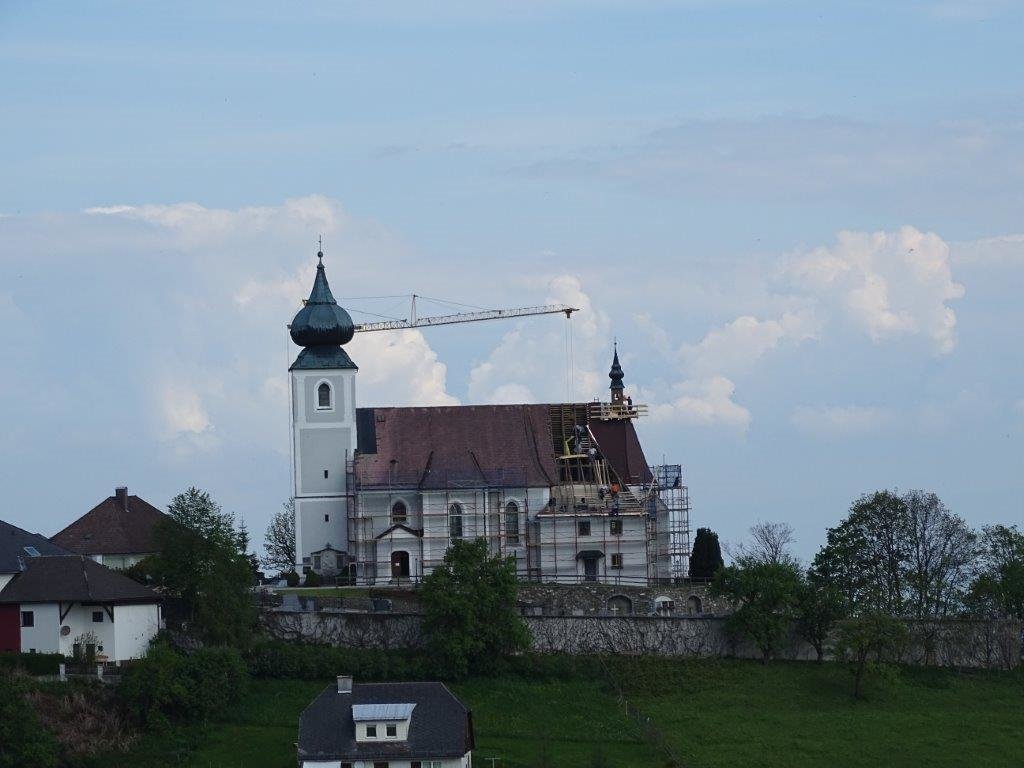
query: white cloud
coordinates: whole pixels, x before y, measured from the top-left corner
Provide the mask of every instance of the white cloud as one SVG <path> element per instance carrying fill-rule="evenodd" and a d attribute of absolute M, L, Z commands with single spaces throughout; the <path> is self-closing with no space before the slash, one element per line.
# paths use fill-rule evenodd
<path fill-rule="evenodd" d="M 751 418 L 750 410 L 734 402 L 735 385 L 726 377 L 716 376 L 699 383 L 685 382 L 676 388 L 682 392 L 668 401 L 650 406 L 650 416 L 657 422 L 677 423 L 695 426 L 723 426 L 744 431 L 748 428 Z"/>
<path fill-rule="evenodd" d="M 876 431 L 889 420 L 889 414 L 885 409 L 877 407 L 861 406 L 799 406 L 792 412 L 792 422 L 800 431 L 823 436 L 842 436 L 864 434 Z"/>
<path fill-rule="evenodd" d="M 161 395 L 161 410 L 163 418 L 163 437 L 167 440 L 174 440 L 180 437 L 195 437 L 213 432 L 213 424 L 198 392 L 187 383 L 177 382 L 166 382 Z"/>
<path fill-rule="evenodd" d="M 589 399 L 607 390 L 606 372 L 611 359 L 611 343 L 610 321 L 605 313 L 595 308 L 577 276 L 562 274 L 549 279 L 545 303 L 570 305 L 582 310 L 572 316 L 571 366 L 566 323 L 544 318 L 518 322 L 482 362 L 477 363 L 471 370 L 468 390 L 471 401 L 487 403 L 536 402 L 538 398 L 558 403 L 566 399 Z M 571 367 L 573 373 L 570 390 L 567 373 Z"/>
<path fill-rule="evenodd" d="M 361 405 L 394 406 L 416 405 L 421 406 L 456 405 L 460 401 L 446 391 L 447 366 L 439 360 L 419 330 L 401 330 L 389 332 L 376 332 L 359 334 L 345 347 L 360 369 L 358 380 L 358 396 Z"/>
<path fill-rule="evenodd" d="M 951 352 L 955 346 L 956 313 L 947 303 L 964 295 L 964 287 L 953 280 L 950 263 L 950 250 L 946 243 L 935 233 L 924 233 L 911 226 L 905 226 L 897 231 L 871 233 L 843 231 L 838 234 L 835 246 L 818 248 L 789 260 L 783 266 L 784 273 L 799 287 L 811 292 L 826 307 L 836 305 L 877 343 L 899 336 L 919 335 L 929 338 L 937 352 L 944 354 Z"/>
<path fill-rule="evenodd" d="M 951 243 L 952 261 L 956 264 L 970 265 L 974 264 L 1019 266 L 1024 265 L 1024 234 L 1010 234 L 965 242 Z"/>
<path fill-rule="evenodd" d="M 721 327 L 712 330 L 696 345 L 684 345 L 680 352 L 684 366 L 691 376 L 702 379 L 719 375 L 733 375 L 748 372 L 755 363 L 785 340 L 797 343 L 817 336 L 817 323 L 810 312 L 784 313 L 780 319 L 759 320 L 751 316 L 741 316 Z"/>

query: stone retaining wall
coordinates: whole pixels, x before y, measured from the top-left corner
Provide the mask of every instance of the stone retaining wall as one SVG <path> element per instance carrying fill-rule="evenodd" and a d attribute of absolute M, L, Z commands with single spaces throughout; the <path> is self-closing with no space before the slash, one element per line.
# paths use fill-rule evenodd
<path fill-rule="evenodd" d="M 761 658 L 759 650 L 749 642 L 733 643 L 725 632 L 725 618 L 710 616 L 529 616 L 525 618 L 533 639 L 533 649 L 540 653 L 656 655 L 661 656 Z M 264 625 L 271 636 L 285 640 L 361 648 L 386 649 L 418 648 L 422 646 L 422 615 L 345 612 L 300 612 L 270 610 L 262 612 Z M 906 663 L 981 668 L 1013 668 L 1021 663 L 1021 623 L 950 620 L 941 622 L 909 622 L 910 639 L 903 655 Z M 799 661 L 817 658 L 813 648 L 793 633 L 778 656 Z"/>

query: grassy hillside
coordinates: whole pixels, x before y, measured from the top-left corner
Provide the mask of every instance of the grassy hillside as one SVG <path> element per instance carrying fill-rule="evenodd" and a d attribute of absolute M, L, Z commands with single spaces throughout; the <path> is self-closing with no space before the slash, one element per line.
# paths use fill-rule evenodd
<path fill-rule="evenodd" d="M 929 670 L 903 670 L 894 679 L 869 685 L 867 702 L 851 701 L 849 673 L 837 666 L 779 662 L 764 667 L 755 662 L 619 660 L 612 664 L 613 675 L 632 704 L 647 716 L 685 766 L 712 768 L 731 766 L 962 766 L 1004 766 L 1024 763 L 1024 678 L 1019 674 L 966 674 Z M 597 661 L 590 670 L 585 663 L 571 680 L 542 682 L 511 678 L 473 680 L 452 686 L 473 710 L 478 743 L 475 764 L 491 766 L 482 758 L 499 757 L 504 768 L 547 765 L 568 768 L 596 765 L 631 768 L 665 765 L 665 753 L 642 734 L 635 720 L 624 714 Z M 255 680 L 248 700 L 222 724 L 149 737 L 133 754 L 105 765 L 293 768 L 297 714 L 327 683 Z"/>

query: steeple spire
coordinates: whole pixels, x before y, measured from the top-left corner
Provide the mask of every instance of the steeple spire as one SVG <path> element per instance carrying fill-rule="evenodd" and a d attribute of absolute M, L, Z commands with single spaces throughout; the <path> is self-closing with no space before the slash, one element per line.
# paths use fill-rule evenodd
<path fill-rule="evenodd" d="M 624 373 L 619 361 L 617 350 L 617 339 L 614 345 L 614 352 L 612 364 L 609 374 L 611 382 L 610 387 L 612 404 L 617 404 L 622 403 L 624 398 L 624 384 L 623 386 Z"/>

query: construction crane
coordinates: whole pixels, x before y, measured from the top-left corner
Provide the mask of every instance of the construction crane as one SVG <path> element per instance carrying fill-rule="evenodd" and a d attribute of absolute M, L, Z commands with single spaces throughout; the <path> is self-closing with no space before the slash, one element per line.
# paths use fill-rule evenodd
<path fill-rule="evenodd" d="M 397 319 L 355 324 L 355 332 L 385 331 L 443 325 L 550 314 L 564 314 L 568 320 L 573 312 L 579 311 L 577 308 L 562 304 L 552 304 L 540 306 L 485 310 L 421 317 L 417 315 L 416 299 L 424 297 L 413 294 L 411 298 L 410 312 L 408 319 Z"/>

